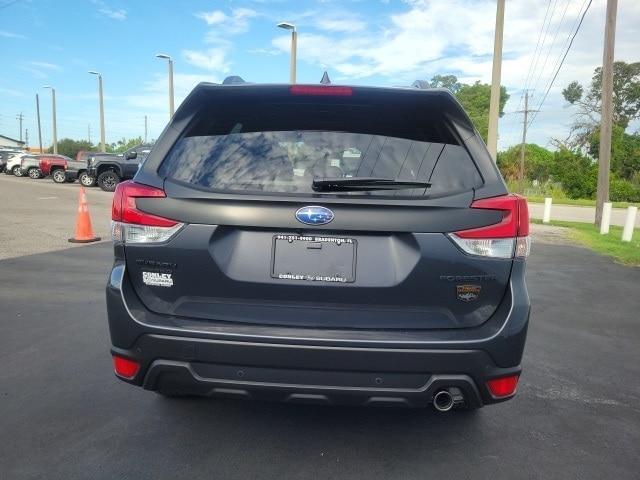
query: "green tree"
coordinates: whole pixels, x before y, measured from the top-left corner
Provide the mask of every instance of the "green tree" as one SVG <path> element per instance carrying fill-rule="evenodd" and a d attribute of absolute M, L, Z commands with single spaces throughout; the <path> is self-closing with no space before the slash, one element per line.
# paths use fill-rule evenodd
<path fill-rule="evenodd" d="M 612 132 L 611 161 L 611 170 L 621 179 L 631 180 L 640 170 L 640 134 L 627 134 L 622 127 L 614 124 Z M 599 153 L 600 129 L 598 128 L 593 131 L 589 137 L 589 145 L 588 149 L 589 153 L 592 157 L 597 158 Z"/>
<path fill-rule="evenodd" d="M 90 151 L 97 150 L 97 148 L 89 142 L 85 140 L 75 140 L 68 138 L 64 138 L 58 141 L 58 154 L 64 155 L 69 157 L 75 159 L 78 151 Z M 46 151 L 49 153 L 53 153 L 53 147 L 51 147 Z"/>
<path fill-rule="evenodd" d="M 487 141 L 488 127 L 489 108 L 491 92 L 491 86 L 488 84 L 483 84 L 478 81 L 471 85 L 460 83 L 455 75 L 438 75 L 433 76 L 430 81 L 422 80 L 418 80 L 414 82 L 413 86 L 419 88 L 447 88 L 454 94 L 465 110 L 485 142 Z M 499 116 L 502 117 L 504 113 L 503 109 L 509 97 L 505 87 L 501 87 L 500 93 L 499 112 Z"/>
<path fill-rule="evenodd" d="M 564 148 L 562 148 L 554 153 L 553 164 L 551 171 L 553 179 L 561 183 L 564 190 L 570 198 L 595 198 L 597 178 L 597 164 L 590 158 L 578 152 L 574 152 Z"/>
<path fill-rule="evenodd" d="M 456 95 L 457 98 L 471 119 L 473 123 L 485 142 L 487 142 L 489 114 L 489 108 L 491 92 L 491 86 L 488 84 L 483 84 L 477 81 L 472 85 L 462 84 Z M 505 87 L 503 85 L 500 90 L 499 115 L 501 118 L 504 113 L 504 106 L 509 98 Z"/>
<path fill-rule="evenodd" d="M 590 85 L 586 88 L 577 81 L 572 82 L 561 92 L 566 101 L 577 108 L 576 120 L 572 128 L 573 143 L 581 148 L 587 146 L 591 134 L 600 123 L 601 100 L 602 90 L 602 70 L 599 66 L 594 72 Z M 613 66 L 613 122 L 625 131 L 630 122 L 640 117 L 640 62 L 629 63 L 622 61 L 616 61 Z"/>
<path fill-rule="evenodd" d="M 554 153 L 541 146 L 534 144 L 525 144 L 525 178 L 529 180 L 537 180 L 541 182 L 546 182 L 550 177 L 552 173 L 554 162 Z M 498 153 L 497 164 L 504 178 L 508 180 L 515 180 L 519 179 L 520 166 L 520 154 L 521 148 L 519 144 L 504 151 Z"/>
<path fill-rule="evenodd" d="M 106 145 L 106 149 L 108 153 L 121 153 L 127 150 L 143 143 L 142 137 L 141 136 L 129 139 L 124 138 L 124 137 L 116 142 Z"/>

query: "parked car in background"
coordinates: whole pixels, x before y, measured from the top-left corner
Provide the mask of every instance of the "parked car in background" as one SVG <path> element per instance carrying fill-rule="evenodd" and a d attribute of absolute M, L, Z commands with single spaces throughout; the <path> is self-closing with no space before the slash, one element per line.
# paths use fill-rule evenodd
<path fill-rule="evenodd" d="M 26 155 L 21 158 L 21 162 L 20 166 L 21 174 L 20 176 L 28 175 L 31 179 L 39 179 L 43 177 L 42 173 L 40 169 L 40 160 L 39 155 Z"/>
<path fill-rule="evenodd" d="M 8 159 L 13 155 L 22 153 L 21 151 L 12 149 L 0 149 L 0 173 L 6 170 L 6 167 Z"/>
<path fill-rule="evenodd" d="M 68 180 L 67 177 L 67 172 L 68 162 L 72 160 L 68 156 L 47 154 L 40 156 L 40 171 L 44 177 L 51 175 L 54 182 L 59 183 L 63 183 Z"/>
<path fill-rule="evenodd" d="M 7 163 L 5 167 L 5 173 L 9 175 L 14 175 L 18 177 L 24 176 L 21 168 L 21 161 L 23 157 L 29 155 L 28 153 L 19 152 L 14 154 L 8 158 Z"/>
<path fill-rule="evenodd" d="M 102 190 L 107 191 L 114 191 L 118 183 L 123 180 L 132 179 L 137 172 L 140 165 L 148 155 L 151 149 L 152 145 L 148 144 L 142 144 L 128 150 L 121 154 L 99 154 L 89 156 L 88 161 L 87 175 L 93 179 Z"/>

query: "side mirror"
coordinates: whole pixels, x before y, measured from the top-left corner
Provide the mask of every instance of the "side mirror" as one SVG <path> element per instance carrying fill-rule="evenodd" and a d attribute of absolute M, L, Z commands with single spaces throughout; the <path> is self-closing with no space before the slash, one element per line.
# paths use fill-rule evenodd
<path fill-rule="evenodd" d="M 128 160 L 136 159 L 137 157 L 137 153 L 136 151 L 132 151 L 127 153 L 125 158 Z"/>

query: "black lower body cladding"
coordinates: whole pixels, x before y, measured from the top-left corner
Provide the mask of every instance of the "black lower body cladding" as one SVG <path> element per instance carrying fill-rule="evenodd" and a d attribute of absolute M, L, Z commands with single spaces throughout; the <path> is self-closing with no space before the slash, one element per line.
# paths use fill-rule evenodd
<path fill-rule="evenodd" d="M 477 328 L 403 331 L 318 329 L 215 322 L 156 314 L 147 309 L 137 297 L 127 277 L 124 264 L 118 261 L 113 267 L 107 287 L 107 303 L 113 354 L 137 362 L 141 368 L 126 382 L 166 394 L 192 394 L 322 404 L 428 406 L 432 404 L 435 392 L 456 388 L 464 400 L 460 405 L 475 408 L 509 399 L 493 397 L 485 382 L 493 378 L 519 374 L 527 330 L 530 306 L 524 278 L 524 262 L 515 261 L 508 292 L 491 318 Z"/>

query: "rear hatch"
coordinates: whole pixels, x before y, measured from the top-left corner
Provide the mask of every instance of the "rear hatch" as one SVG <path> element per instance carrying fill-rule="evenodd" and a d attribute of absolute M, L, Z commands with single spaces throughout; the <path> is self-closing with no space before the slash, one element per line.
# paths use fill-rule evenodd
<path fill-rule="evenodd" d="M 139 298 L 151 312 L 213 321 L 294 326 L 360 329 L 425 329 L 466 328 L 480 325 L 491 316 L 507 292 L 517 233 L 518 199 L 508 196 L 498 197 L 498 204 L 474 204 L 474 191 L 490 180 L 504 186 L 499 178 L 484 178 L 466 147 L 455 121 L 462 116 L 459 105 L 448 95 L 398 90 L 339 87 L 228 87 L 223 96 L 214 87 L 194 99 L 193 93 L 182 108 L 194 112 L 177 116 L 180 132 L 165 131 L 165 136 L 176 135 L 165 153 L 154 151 L 134 183 L 122 183 L 114 198 L 115 239 L 124 242 L 128 276 Z M 414 183 L 408 185 L 350 189 L 349 181 L 372 178 Z M 313 189 L 323 179 L 341 179 L 339 191 Z"/>

